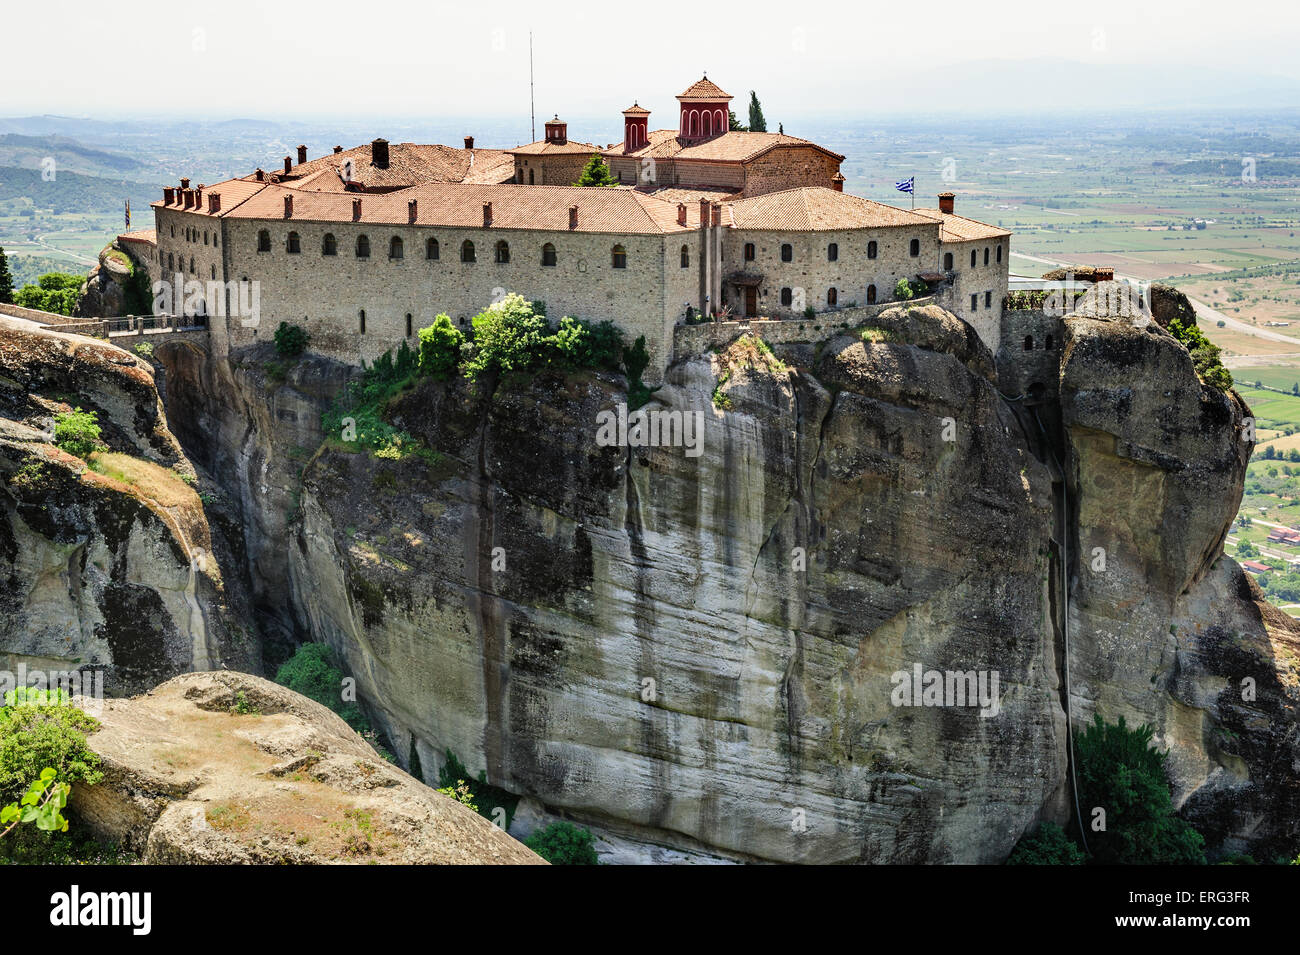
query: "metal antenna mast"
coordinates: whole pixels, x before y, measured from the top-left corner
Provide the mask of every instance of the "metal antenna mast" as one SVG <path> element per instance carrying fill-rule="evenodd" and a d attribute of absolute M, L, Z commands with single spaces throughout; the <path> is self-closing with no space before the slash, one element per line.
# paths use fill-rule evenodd
<path fill-rule="evenodd" d="M 536 142 L 535 127 L 535 107 L 534 86 L 533 63 L 533 34 L 530 30 L 529 39 L 530 83 L 530 119 L 531 137 L 530 141 Z"/>

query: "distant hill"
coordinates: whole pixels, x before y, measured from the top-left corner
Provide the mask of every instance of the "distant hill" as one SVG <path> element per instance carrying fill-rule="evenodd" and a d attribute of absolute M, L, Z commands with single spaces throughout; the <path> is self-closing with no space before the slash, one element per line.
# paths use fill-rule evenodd
<path fill-rule="evenodd" d="M 56 214 L 71 213 L 86 215 L 121 211 L 125 200 L 129 198 L 136 215 L 143 221 L 150 202 L 161 197 L 161 183 L 153 185 L 120 178 L 116 179 L 58 171 L 52 181 L 44 180 L 40 169 L 0 166 L 0 215 L 17 215 L 29 205 L 39 210 L 48 210 Z"/>
<path fill-rule="evenodd" d="M 134 179 L 151 178 L 152 170 L 147 165 L 129 156 L 85 146 L 73 139 L 62 136 L 34 136 L 15 133 L 0 134 L 0 166 L 14 166 L 38 169 L 47 158 L 53 157 L 57 170 L 96 176 L 122 176 Z"/>

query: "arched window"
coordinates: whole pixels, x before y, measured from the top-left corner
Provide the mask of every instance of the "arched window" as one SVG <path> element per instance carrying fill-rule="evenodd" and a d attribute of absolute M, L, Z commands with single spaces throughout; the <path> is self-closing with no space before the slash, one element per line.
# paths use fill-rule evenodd
<path fill-rule="evenodd" d="M 271 242 L 270 235 L 268 230 L 263 229 L 258 231 L 258 239 L 257 252 L 271 252 Z"/>
<path fill-rule="evenodd" d="M 910 241 L 909 248 L 909 254 L 914 257 L 919 256 L 920 248 L 920 240 L 915 238 Z"/>
<path fill-rule="evenodd" d="M 977 311 L 978 309 L 978 293 L 970 295 L 970 308 L 972 312 Z"/>
<path fill-rule="evenodd" d="M 322 255 L 327 256 L 337 256 L 337 244 L 336 237 L 331 233 L 326 233 L 323 238 L 322 243 Z"/>
<path fill-rule="evenodd" d="M 621 245 L 615 245 L 612 250 L 612 267 L 616 269 L 626 269 L 627 260 L 625 248 Z"/>
<path fill-rule="evenodd" d="M 286 244 L 286 251 L 292 254 L 296 254 L 300 252 L 300 239 L 299 235 L 295 230 L 288 233 Z"/>
<path fill-rule="evenodd" d="M 996 261 L 1001 264 L 1003 257 L 1003 250 L 1001 245 L 999 245 L 996 250 Z"/>
<path fill-rule="evenodd" d="M 780 292 L 780 301 L 782 306 L 789 307 L 792 303 L 793 297 L 791 288 L 787 287 L 783 287 Z"/>
<path fill-rule="evenodd" d="M 535 170 L 531 169 L 529 171 L 529 184 L 531 185 L 535 184 Z"/>
<path fill-rule="evenodd" d="M 989 265 L 990 257 L 990 251 L 988 247 L 985 247 L 983 254 L 983 263 L 985 266 Z"/>
<path fill-rule="evenodd" d="M 970 255 L 970 266 L 974 268 L 977 264 L 977 255 L 976 250 L 972 249 Z"/>
<path fill-rule="evenodd" d="M 175 266 L 174 263 L 174 253 L 168 253 L 168 269 L 174 271 Z"/>
<path fill-rule="evenodd" d="M 367 235 L 361 233 L 356 240 L 355 253 L 357 258 L 366 258 L 370 256 L 370 243 Z"/>
<path fill-rule="evenodd" d="M 508 264 L 510 260 L 510 252 L 508 242 L 504 240 L 499 240 L 495 246 L 495 262 L 499 264 Z"/>
<path fill-rule="evenodd" d="M 781 262 L 791 262 L 793 258 L 793 250 L 791 244 L 786 243 L 781 245 Z"/>
<path fill-rule="evenodd" d="M 878 255 L 878 243 L 874 240 L 868 241 L 867 250 L 867 255 L 868 259 L 876 259 Z"/>
<path fill-rule="evenodd" d="M 836 288 L 832 287 L 828 289 L 827 296 L 827 305 L 831 307 L 836 307 L 838 300 L 838 293 Z"/>
<path fill-rule="evenodd" d="M 203 242 L 206 247 L 209 243 L 209 234 L 206 229 L 203 233 Z"/>
<path fill-rule="evenodd" d="M 174 224 L 170 226 L 170 233 L 171 237 L 175 237 L 175 231 Z"/>
<path fill-rule="evenodd" d="M 755 247 L 754 243 L 745 243 L 743 250 L 743 257 L 745 261 L 753 261 L 755 258 Z"/>
<path fill-rule="evenodd" d="M 1028 351 L 1033 350 L 1033 339 L 1032 335 L 1027 335 L 1024 339 L 1023 346 L 1023 350 Z"/>
<path fill-rule="evenodd" d="M 191 256 L 189 264 L 189 271 L 192 273 L 196 273 L 195 262 L 194 258 Z"/>
<path fill-rule="evenodd" d="M 838 261 L 838 244 L 833 242 L 828 245 L 827 255 L 829 261 L 833 262 Z"/>
<path fill-rule="evenodd" d="M 556 250 L 553 244 L 549 243 L 545 243 L 542 249 L 542 259 L 541 264 L 545 267 L 554 267 L 557 263 L 557 259 Z"/>
<path fill-rule="evenodd" d="M 1053 347 L 1053 336 L 1049 334 L 1045 339 L 1045 349 L 1050 351 Z"/>
<path fill-rule="evenodd" d="M 413 328 L 413 316 L 408 312 L 405 317 L 406 337 L 411 337 Z"/>
<path fill-rule="evenodd" d="M 432 237 L 426 240 L 426 259 L 431 260 L 438 260 L 440 256 L 439 241 Z"/>
<path fill-rule="evenodd" d="M 219 244 L 218 240 L 218 236 L 215 231 L 212 236 L 212 243 L 213 247 L 217 247 Z M 999 256 L 999 262 L 1000 260 L 1000 255 Z M 1000 253 L 1000 248 L 998 252 Z"/>
<path fill-rule="evenodd" d="M 366 314 L 364 309 L 359 310 L 359 333 L 363 335 L 366 333 Z"/>
<path fill-rule="evenodd" d="M 401 237 L 397 236 L 390 237 L 389 256 L 390 259 L 400 259 L 404 258 L 404 243 Z"/>
<path fill-rule="evenodd" d="M 687 245 L 683 244 L 680 249 L 680 268 L 689 268 L 689 250 Z"/>
<path fill-rule="evenodd" d="M 866 299 L 867 304 L 874 304 L 877 299 L 877 290 L 876 285 L 872 284 L 867 286 Z"/>
<path fill-rule="evenodd" d="M 215 265 L 210 265 L 210 278 L 216 280 L 216 272 Z"/>
<path fill-rule="evenodd" d="M 949 271 L 953 269 L 954 263 L 954 258 L 953 253 L 949 252 L 944 254 L 943 267 L 945 271 Z"/>
<path fill-rule="evenodd" d="M 464 263 L 474 263 L 476 260 L 476 256 L 474 243 L 470 240 L 466 239 L 461 246 L 461 261 Z"/>

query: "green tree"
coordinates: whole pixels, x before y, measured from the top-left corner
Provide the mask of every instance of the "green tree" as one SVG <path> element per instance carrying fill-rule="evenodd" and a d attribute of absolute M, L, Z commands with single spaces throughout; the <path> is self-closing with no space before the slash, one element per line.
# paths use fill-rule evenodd
<path fill-rule="evenodd" d="M 586 187 L 608 187 L 617 185 L 617 180 L 613 177 L 603 159 L 599 154 L 593 154 L 587 163 L 575 185 Z"/>
<path fill-rule="evenodd" d="M 532 304 L 516 293 L 511 293 L 473 318 L 474 345 L 472 353 L 465 365 L 466 378 L 476 379 L 488 372 L 499 373 L 528 370 L 542 361 L 549 327 L 545 317 L 537 314 Z"/>
<path fill-rule="evenodd" d="M 418 362 L 420 373 L 441 380 L 446 380 L 454 374 L 460 362 L 464 336 L 454 325 L 447 314 L 439 314 L 432 325 L 419 330 L 420 349 Z"/>
<path fill-rule="evenodd" d="M 1082 865 L 1086 859 L 1084 853 L 1066 834 L 1059 825 L 1049 822 L 1043 822 L 1032 835 L 1027 835 L 1020 840 L 1007 861 L 1007 865 Z"/>
<path fill-rule="evenodd" d="M 85 735 L 99 728 L 99 722 L 84 712 L 50 691 L 40 691 L 20 701 L 12 690 L 5 705 L 0 708 L 0 801 L 20 799 L 29 791 L 32 781 L 40 778 L 44 770 L 53 769 L 61 782 L 95 784 L 102 779 L 98 756 L 88 746 Z"/>
<path fill-rule="evenodd" d="M 1116 724 L 1105 724 L 1098 714 L 1089 728 L 1075 737 L 1079 796 L 1085 808 L 1099 807 L 1106 812 L 1106 831 L 1090 831 L 1086 838 L 1096 864 L 1204 864 L 1203 839 L 1187 822 L 1174 816 L 1166 767 L 1168 755 L 1152 748 L 1152 727 L 1128 728 L 1122 715 Z"/>
<path fill-rule="evenodd" d="M 913 290 L 910 282 L 906 279 L 900 279 L 896 285 L 894 292 L 895 298 L 902 300 L 910 300 L 913 296 Z"/>
<path fill-rule="evenodd" d="M 595 839 L 591 832 L 560 820 L 536 831 L 525 840 L 525 845 L 553 865 L 597 865 L 598 860 L 594 845 Z"/>
<path fill-rule="evenodd" d="M 282 321 L 274 333 L 274 342 L 277 352 L 283 357 L 295 357 L 302 354 L 310 340 L 310 335 L 305 329 Z"/>
<path fill-rule="evenodd" d="M 293 656 L 278 668 L 274 681 L 333 710 L 358 732 L 367 732 L 371 725 L 356 702 L 343 699 L 344 675 L 333 652 L 326 644 L 308 643 L 299 647 Z"/>
<path fill-rule="evenodd" d="M 623 364 L 630 382 L 637 384 L 641 382 L 643 374 L 650 360 L 646 346 L 644 335 L 637 338 L 632 346 L 623 348 Z"/>
<path fill-rule="evenodd" d="M 87 458 L 91 453 L 104 447 L 101 437 L 101 429 L 97 421 L 97 413 L 83 411 L 78 407 L 74 411 L 60 413 L 55 416 L 54 438 L 56 446 L 67 453 L 80 458 Z"/>
<path fill-rule="evenodd" d="M 728 110 L 729 131 L 748 131 L 748 127 L 741 124 L 736 116 L 735 112 L 731 110 Z"/>
<path fill-rule="evenodd" d="M 65 273 L 47 273 L 40 276 L 36 284 L 26 284 L 13 295 L 14 303 L 23 307 L 71 316 L 80 296 L 80 290 L 84 280 L 82 276 Z"/>
<path fill-rule="evenodd" d="M 9 304 L 14 304 L 14 293 L 12 276 L 4 249 L 0 246 L 0 303 Z"/>
<path fill-rule="evenodd" d="M 757 132 L 766 132 L 767 128 L 760 102 L 755 92 L 751 90 L 751 99 L 749 105 L 749 130 Z"/>

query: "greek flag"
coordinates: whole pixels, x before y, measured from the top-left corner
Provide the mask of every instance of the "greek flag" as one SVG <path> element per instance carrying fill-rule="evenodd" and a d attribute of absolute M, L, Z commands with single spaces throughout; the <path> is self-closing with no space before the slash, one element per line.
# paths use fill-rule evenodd
<path fill-rule="evenodd" d="M 905 180 L 897 181 L 896 184 L 896 189 L 901 192 L 908 193 L 914 193 L 914 176 Z"/>

